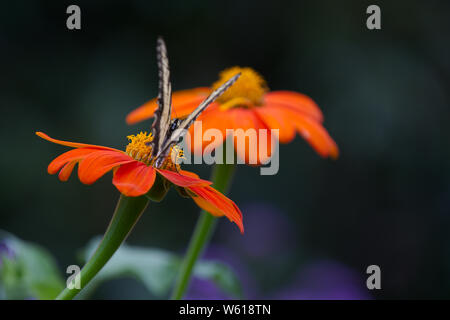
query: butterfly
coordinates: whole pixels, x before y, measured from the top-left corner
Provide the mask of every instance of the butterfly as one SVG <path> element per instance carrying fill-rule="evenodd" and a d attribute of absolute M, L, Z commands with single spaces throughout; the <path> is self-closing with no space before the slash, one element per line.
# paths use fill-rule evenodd
<path fill-rule="evenodd" d="M 240 77 L 240 72 L 229 79 L 221 86 L 212 92 L 193 112 L 183 119 L 174 118 L 171 122 L 172 108 L 172 96 L 169 64 L 166 46 L 163 39 L 159 37 L 156 45 L 159 82 L 157 104 L 158 106 L 154 114 L 154 121 L 152 125 L 152 130 L 153 140 L 149 143 L 152 148 L 151 156 L 154 160 L 154 167 L 159 168 L 169 154 L 171 147 L 180 142 L 191 125 L 206 108 L 221 95 Z"/>

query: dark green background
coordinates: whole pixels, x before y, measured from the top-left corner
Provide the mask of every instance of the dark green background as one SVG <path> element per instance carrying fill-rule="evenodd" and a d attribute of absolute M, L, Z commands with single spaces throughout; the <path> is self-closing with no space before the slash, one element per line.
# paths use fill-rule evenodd
<path fill-rule="evenodd" d="M 75 175 L 65 184 L 45 172 L 47 164 L 66 148 L 45 142 L 34 135 L 34 131 L 43 131 L 56 138 L 123 148 L 128 134 L 150 127 L 150 121 L 129 128 L 124 121 L 126 114 L 156 94 L 157 82 L 154 46 L 157 35 L 163 35 L 168 45 L 174 90 L 208 85 L 215 81 L 220 70 L 234 65 L 249 66 L 263 74 L 272 90 L 286 89 L 305 93 L 314 98 L 325 114 L 325 126 L 340 147 L 341 155 L 337 161 L 322 159 L 300 138 L 280 148 L 280 172 L 274 176 L 260 176 L 258 169 L 239 166 L 230 196 L 243 210 L 245 224 L 245 208 L 255 203 L 276 207 L 295 230 L 288 246 L 282 246 L 257 263 L 241 254 L 241 259 L 248 265 L 263 294 L 271 294 L 290 282 L 304 264 L 317 259 L 331 259 L 349 267 L 365 281 L 365 268 L 371 264 L 381 265 L 383 290 L 367 293 L 374 298 L 450 298 L 450 150 L 449 146 L 450 6 L 446 1 L 201 1 L 106 1 L 16 1 L 3 4 L 0 13 L 0 29 L 1 181 L 1 205 L 0 228 L 47 247 L 57 258 L 62 271 L 76 260 L 75 252 L 91 238 L 105 230 L 118 197 L 109 175 L 89 187 L 81 184 Z M 192 201 L 180 198 L 173 190 L 163 203 L 151 205 L 128 240 L 132 244 L 152 246 L 183 252 L 195 224 L 198 209 Z M 137 298 L 146 296 L 143 288 L 130 280 L 106 286 L 97 294 L 101 297 Z M 365 27 L 366 7 L 377 3 L 382 9 L 382 30 L 370 31 Z M 67 31 L 65 9 L 70 4 L 79 4 L 82 12 L 82 30 Z M 223 218 L 216 242 L 220 244 L 246 239 Z M 265 262 L 277 260 L 280 253 L 290 257 L 272 269 Z M 191 168 L 207 179 L 211 168 L 206 166 Z M 253 220 L 244 226 L 249 233 L 265 221 Z"/>

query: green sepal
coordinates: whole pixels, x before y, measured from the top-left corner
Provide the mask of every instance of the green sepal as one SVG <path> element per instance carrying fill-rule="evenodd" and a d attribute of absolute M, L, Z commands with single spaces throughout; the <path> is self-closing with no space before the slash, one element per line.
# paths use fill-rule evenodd
<path fill-rule="evenodd" d="M 155 182 L 154 183 L 150 190 L 145 196 L 151 200 L 155 202 L 159 202 L 163 200 L 167 193 L 170 187 L 170 184 L 167 180 L 163 178 L 158 174 L 156 174 Z"/>
<path fill-rule="evenodd" d="M 176 191 L 178 192 L 181 197 L 186 198 L 190 198 L 192 197 L 185 188 L 177 186 L 175 186 Z"/>

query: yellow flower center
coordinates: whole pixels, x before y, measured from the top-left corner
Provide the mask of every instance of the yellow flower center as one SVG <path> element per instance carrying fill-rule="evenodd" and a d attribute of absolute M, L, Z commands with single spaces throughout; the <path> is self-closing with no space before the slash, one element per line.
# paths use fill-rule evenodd
<path fill-rule="evenodd" d="M 262 104 L 264 95 L 268 90 L 266 82 L 260 74 L 248 67 L 242 68 L 237 66 L 221 71 L 219 80 L 214 83 L 212 87 L 216 89 L 237 73 L 241 72 L 241 75 L 237 81 L 220 96 L 217 100 L 220 104 L 223 111 L 235 107 L 245 107 L 258 106 Z"/>
<path fill-rule="evenodd" d="M 138 161 L 142 162 L 148 165 L 153 165 L 155 159 L 151 158 L 152 148 L 150 143 L 153 139 L 152 133 L 148 134 L 146 132 L 141 132 L 136 135 L 130 135 L 126 138 L 130 141 L 126 147 L 126 153 L 131 157 Z M 178 146 L 174 145 L 171 150 L 160 168 L 175 171 L 179 171 L 180 169 L 178 162 L 178 159 L 182 159 L 184 154 L 182 149 Z M 171 160 L 175 158 L 175 162 Z"/>

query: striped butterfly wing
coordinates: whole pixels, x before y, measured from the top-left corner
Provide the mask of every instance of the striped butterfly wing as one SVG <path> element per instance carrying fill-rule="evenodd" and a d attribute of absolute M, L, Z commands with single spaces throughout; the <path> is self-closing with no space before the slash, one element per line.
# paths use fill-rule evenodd
<path fill-rule="evenodd" d="M 153 140 L 151 144 L 152 146 L 152 157 L 154 157 L 161 153 L 163 148 L 170 125 L 172 108 L 170 75 L 169 64 L 166 46 L 164 40 L 161 38 L 157 38 L 157 58 L 159 82 L 158 93 L 158 98 L 157 100 L 158 106 L 154 114 L 154 121 L 152 127 Z"/>
<path fill-rule="evenodd" d="M 238 73 L 227 81 L 221 86 L 211 93 L 198 107 L 181 122 L 177 130 L 174 131 L 165 141 L 160 151 L 157 155 L 157 159 L 158 157 L 165 158 L 170 150 L 170 147 L 180 141 L 186 133 L 189 128 L 192 124 L 205 109 L 220 96 L 233 84 L 237 81 L 241 74 Z"/>

